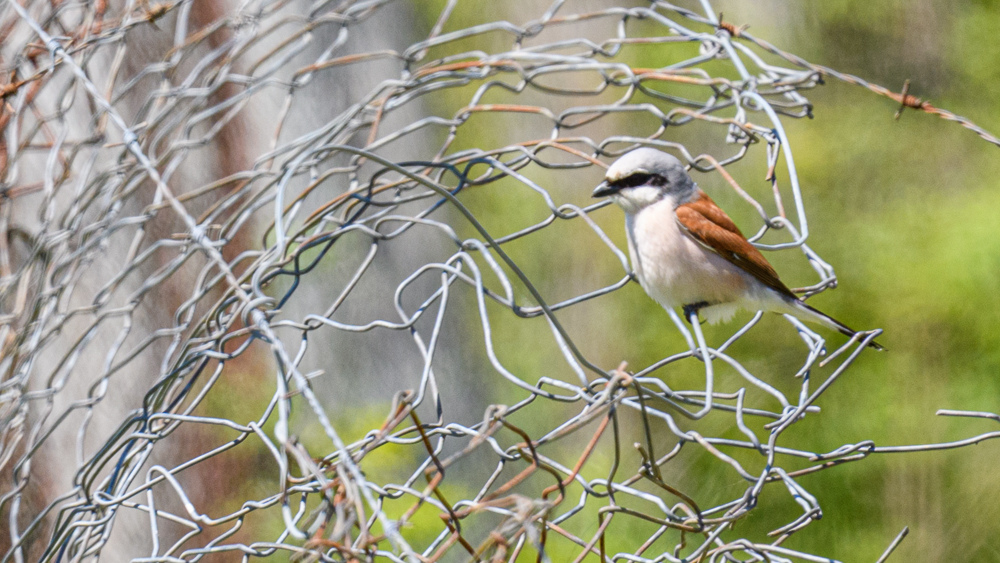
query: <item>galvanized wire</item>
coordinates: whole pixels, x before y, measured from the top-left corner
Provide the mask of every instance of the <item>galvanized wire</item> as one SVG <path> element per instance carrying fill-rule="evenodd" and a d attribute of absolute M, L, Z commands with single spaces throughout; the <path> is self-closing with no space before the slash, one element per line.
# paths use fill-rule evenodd
<path fill-rule="evenodd" d="M 634 371 L 593 361 L 594 351 L 578 344 L 561 314 L 623 288 L 631 281 L 628 259 L 591 216 L 604 206 L 551 184 L 589 169 L 596 184 L 607 161 L 640 144 L 670 149 L 699 171 L 715 173 L 761 216 L 754 240 L 765 251 L 801 252 L 817 275 L 806 296 L 836 285 L 835 270 L 807 245 L 809 227 L 792 148 L 781 121 L 810 115 L 805 94 L 824 74 L 858 83 L 911 107 L 950 116 L 947 112 L 796 57 L 719 20 L 707 0 L 695 10 L 662 2 L 581 12 L 558 0 L 525 24 L 477 19 L 473 4 L 447 0 L 423 37 L 407 40 L 400 19 L 418 17 L 412 6 L 386 0 L 329 2 L 7 2 L 0 9 L 2 92 L 0 155 L 0 342 L 0 515 L 7 523 L 2 562 L 91 560 L 194 561 L 216 554 L 246 560 L 282 552 L 301 560 L 505 560 L 596 555 L 607 561 L 829 561 L 782 545 L 823 515 L 820 503 L 798 477 L 878 454 L 954 448 L 1000 437 L 996 431 L 955 442 L 886 447 L 865 441 L 818 453 L 786 446 L 784 431 L 806 418 L 828 416 L 815 403 L 855 362 L 877 329 L 828 353 L 825 338 L 789 317 L 804 342 L 803 358 L 795 397 L 754 373 L 729 349 L 761 320 L 760 313 L 717 348 L 670 310 L 681 339 L 664 334 L 665 358 Z M 386 420 L 351 439 L 330 404 L 348 388 L 332 373 L 347 352 L 322 350 L 330 337 L 354 338 L 355 355 L 378 365 L 388 331 L 406 335 L 414 343 L 407 361 L 417 380 L 379 379 Z M 544 234 L 559 223 L 589 230 L 621 268 L 620 279 L 553 298 L 509 249 L 546 253 Z M 455 362 L 438 350 L 450 327 L 482 341 L 476 377 L 501 381 L 514 400 L 469 419 L 461 404 L 470 384 L 454 377 Z M 714 459 L 704 480 L 737 477 L 744 487 L 723 502 L 706 503 L 671 479 L 681 453 Z M 558 355 L 527 371 L 503 362 L 505 334 L 543 318 Z M 761 507 L 758 499 L 785 494 L 801 507 L 801 514 L 764 537 L 746 537 L 733 523 Z M 468 194 L 504 186 L 533 223 L 512 228 L 468 204 Z M 766 167 L 774 199 L 759 202 L 726 167 L 747 157 Z M 670 369 L 693 362 L 704 365 L 702 383 L 689 388 L 670 382 Z M 357 294 L 392 306 L 368 317 L 346 304 Z M 632 545 L 606 531 L 648 524 L 651 534 Z M 383 258 L 396 243 L 417 263 L 393 268 Z M 678 136 L 696 127 L 712 151 L 691 150 Z M 1000 419 L 996 414 L 941 410 L 942 415 Z M 997 139 L 961 118 L 954 118 L 993 144 Z M 821 382 L 810 379 L 825 364 L 837 365 Z M 649 126 L 639 135 L 628 128 L 637 115 Z M 631 56 L 670 64 L 639 68 Z M 789 67 L 764 62 L 764 54 L 779 55 Z M 267 400 L 251 400 L 250 388 L 266 389 Z M 308 427 L 321 430 L 322 440 L 300 435 Z M 729 426 L 707 424 L 709 416 L 726 418 Z M 347 274 L 330 276 L 331 261 Z"/>

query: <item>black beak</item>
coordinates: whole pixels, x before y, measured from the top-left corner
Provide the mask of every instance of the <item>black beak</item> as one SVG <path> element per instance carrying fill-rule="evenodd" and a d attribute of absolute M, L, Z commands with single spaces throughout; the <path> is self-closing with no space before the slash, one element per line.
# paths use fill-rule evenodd
<path fill-rule="evenodd" d="M 619 190 L 605 181 L 601 183 L 596 187 L 592 193 L 592 197 L 602 197 L 611 195 L 619 191 Z"/>

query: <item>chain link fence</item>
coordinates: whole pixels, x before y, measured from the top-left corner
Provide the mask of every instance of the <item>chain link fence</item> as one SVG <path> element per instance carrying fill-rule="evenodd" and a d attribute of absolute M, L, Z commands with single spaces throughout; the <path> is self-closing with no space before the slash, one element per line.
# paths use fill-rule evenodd
<path fill-rule="evenodd" d="M 677 332 L 663 330 L 660 360 L 628 367 L 616 347 L 629 333 L 600 333 L 600 304 L 630 284 L 628 258 L 600 225 L 621 220 L 588 197 L 611 159 L 639 145 L 663 147 L 736 194 L 759 218 L 753 239 L 761 249 L 805 259 L 816 275 L 805 296 L 836 286 L 835 270 L 808 246 L 809 224 L 785 120 L 811 116 L 806 92 L 830 77 L 857 84 L 908 107 L 958 122 L 996 145 L 998 139 L 960 117 L 920 100 L 802 60 L 722 20 L 707 1 L 685 7 L 654 0 L 622 7 L 596 2 L 511 3 L 505 15 L 474 2 L 302 1 L 51 2 L 6 0 L 0 7 L 0 299 L 0 505 L 2 561 L 232 561 L 277 556 L 297 561 L 584 561 L 830 561 L 785 545 L 823 516 L 820 502 L 801 477 L 878 454 L 954 448 L 1000 436 L 996 431 L 955 442 L 886 447 L 851 441 L 829 451 L 805 451 L 787 440 L 788 430 L 807 420 L 836 416 L 816 404 L 861 355 L 866 341 L 835 342 L 788 318 L 800 338 L 796 369 L 750 369 L 737 343 L 762 320 L 759 313 L 716 346 L 670 311 Z M 767 511 L 780 520 L 768 534 L 748 534 L 741 519 Z M 748 170 L 767 175 L 768 193 L 743 188 Z M 993 413 L 940 411 L 944 415 L 1000 419 Z M 887 558 L 905 532 L 885 539 Z M 724 494 L 706 492 L 705 485 L 722 480 Z"/>

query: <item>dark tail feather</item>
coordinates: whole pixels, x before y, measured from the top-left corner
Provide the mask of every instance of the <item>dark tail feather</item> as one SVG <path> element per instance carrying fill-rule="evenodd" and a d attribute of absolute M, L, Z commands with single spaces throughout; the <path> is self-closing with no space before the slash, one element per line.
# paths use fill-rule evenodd
<path fill-rule="evenodd" d="M 826 321 L 828 325 L 837 330 L 841 333 L 849 337 L 853 337 L 859 333 L 826 314 L 810 306 L 802 301 L 798 301 L 799 305 Z M 872 339 L 867 346 L 879 351 L 884 351 L 887 349 Z"/>

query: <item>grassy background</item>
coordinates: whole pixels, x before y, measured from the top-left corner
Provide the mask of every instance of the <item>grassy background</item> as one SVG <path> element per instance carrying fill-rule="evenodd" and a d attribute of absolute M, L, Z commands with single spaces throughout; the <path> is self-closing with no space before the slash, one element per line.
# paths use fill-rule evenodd
<path fill-rule="evenodd" d="M 811 247 L 836 268 L 840 286 L 810 302 L 857 328 L 883 327 L 887 354 L 866 353 L 819 401 L 824 413 L 797 424 L 783 437 L 784 445 L 823 452 L 864 439 L 887 446 L 953 440 L 996 429 L 990 421 L 933 417 L 937 408 L 998 411 L 1000 352 L 1000 240 L 997 148 L 954 124 L 910 110 L 893 122 L 894 104 L 860 88 L 833 81 L 808 93 L 816 119 L 784 120 L 794 151 L 809 219 Z M 991 131 L 1000 131 L 1000 42 L 996 34 L 1000 3 L 982 1 L 951 5 L 925 0 L 862 3 L 831 0 L 823 2 L 719 2 L 727 21 L 749 24 L 751 32 L 811 61 L 856 74 L 898 91 L 905 79 L 912 79 L 911 93 L 970 118 Z M 784 546 L 847 561 L 874 561 L 904 525 L 912 532 L 894 557 L 898 561 L 1000 561 L 997 443 L 952 451 L 879 456 L 802 477 L 799 481 L 824 507 L 824 519 L 792 537 Z M 668 318 L 634 283 L 619 291 L 559 313 L 559 318 L 589 359 L 609 369 L 625 359 L 636 370 L 685 347 Z M 560 222 L 504 247 L 551 303 L 617 281 L 623 273 L 614 257 L 581 221 Z M 456 290 L 446 323 L 446 341 L 465 357 L 462 373 L 439 372 L 445 402 L 476 414 L 492 403 L 515 403 L 526 395 L 494 372 L 486 361 L 472 292 Z M 543 319 L 524 320 L 491 303 L 490 312 L 499 356 L 509 370 L 532 382 L 543 376 L 572 379 Z M 804 350 L 794 330 L 779 317 L 768 316 L 730 351 L 744 366 L 795 398 L 799 382 L 791 377 L 804 360 Z M 523 184 L 508 179 L 462 193 L 461 199 L 495 235 L 511 232 L 547 217 L 547 210 Z M 664 468 L 664 478 L 706 506 L 740 496 L 746 483 L 702 450 L 691 447 Z M 511 117 L 505 130 L 478 116 L 464 124 L 452 149 L 495 147 L 545 135 L 546 125 Z M 802 513 L 784 491 L 767 489 L 761 505 L 729 535 L 766 541 L 765 534 Z M 389 392 L 360 403 L 329 396 L 335 422 L 350 442 L 378 425 L 388 410 Z M 445 31 L 501 18 L 524 25 L 547 7 L 525 2 L 460 4 Z M 562 203 L 587 204 L 601 171 L 554 172 L 530 167 L 524 171 Z M 492 469 L 495 458 L 471 456 L 457 467 L 443 489 L 451 499 L 472 496 Z M 379 483 L 411 471 L 421 458 L 419 450 L 399 448 L 366 458 L 365 470 Z M 697 174 L 695 178 L 746 231 L 755 231 L 760 219 L 715 175 Z M 698 52 L 695 44 L 652 49 L 625 48 L 619 59 L 638 66 L 662 66 Z M 771 186 L 763 181 L 762 146 L 730 170 L 743 187 L 765 202 Z M 575 410 L 558 404 L 515 414 L 511 420 L 536 437 Z M 767 254 L 791 287 L 814 283 L 815 275 L 796 250 Z M 610 529 L 608 550 L 634 550 L 656 527 L 624 519 Z M 662 138 L 685 143 L 696 154 L 718 148 L 719 131 L 692 125 L 670 130 Z M 704 368 L 692 359 L 656 372 L 674 388 L 697 388 Z M 596 140 L 612 134 L 650 134 L 649 115 L 625 116 L 588 133 Z M 428 106 L 446 118 L 467 102 L 477 84 L 437 92 Z M 422 510 L 403 534 L 417 546 L 430 540 L 441 527 L 435 512 Z M 620 210 L 606 207 L 592 215 L 620 249 L 626 248 Z M 740 437 L 731 416 L 713 416 L 690 426 L 705 435 Z M 592 431 L 586 429 L 546 453 L 564 461 L 574 460 Z M 609 439 L 582 472 L 586 478 L 605 477 L 613 461 Z M 300 439 L 321 449 L 324 439 L 301 404 Z M 510 49 L 509 35 L 477 36 L 475 46 L 488 52 Z M 586 538 L 597 529 L 596 509 L 574 520 L 572 531 Z M 550 541 L 550 555 L 556 562 L 575 556 L 579 548 L 557 538 Z M 623 443 L 631 444 L 641 431 L 637 416 L 623 415 Z M 745 383 L 720 365 L 719 390 L 734 391 Z M 430 28 L 444 1 L 422 3 L 424 20 L 413 25 Z M 711 343 L 721 343 L 738 324 L 704 328 Z M 726 451 L 760 472 L 764 460 L 755 454 Z M 532 478 L 516 490 L 530 496 L 550 482 Z M 484 516 L 467 530 L 482 535 L 498 522 Z M 657 451 L 666 452 L 675 441 L 665 429 L 656 436 Z M 544 105 L 553 99 L 529 94 L 517 101 Z M 670 550 L 677 536 L 670 536 L 647 551 Z M 635 468 L 639 457 L 626 451 L 622 466 Z M 476 234 L 454 216 L 460 237 Z M 402 513 L 410 504 L 388 505 L 389 514 Z M 814 382 L 829 376 L 829 368 L 814 370 Z M 500 436 L 504 446 L 520 441 L 513 434 Z M 484 102 L 505 102 L 502 92 Z M 265 525 L 280 532 L 280 519 Z"/>
<path fill-rule="evenodd" d="M 893 122 L 894 103 L 853 86 L 832 81 L 807 94 L 815 106 L 815 120 L 784 120 L 794 150 L 811 227 L 810 245 L 837 268 L 840 285 L 811 302 L 854 326 L 885 328 L 886 354 L 867 354 L 820 401 L 825 413 L 789 431 L 786 443 L 826 452 L 845 443 L 873 439 L 879 446 L 955 440 L 995 429 L 989 421 L 934 418 L 937 408 L 996 411 L 998 392 L 1000 269 L 997 148 L 956 125 L 911 110 Z M 837 0 L 796 4 L 721 2 L 728 21 L 750 24 L 751 32 L 807 59 L 859 75 L 898 91 L 906 78 L 912 79 L 911 93 L 973 119 L 989 130 L 1000 131 L 1000 44 L 995 34 L 1000 2 L 973 2 L 948 6 L 930 1 L 861 3 Z M 877 457 L 801 478 L 825 508 L 824 519 L 784 545 L 848 561 L 874 560 L 905 524 L 912 532 L 895 556 L 899 561 L 1000 560 L 1000 543 L 995 533 L 1000 516 L 997 486 L 998 446 L 989 443 L 963 450 Z M 665 314 L 635 285 L 559 315 L 592 359 L 609 367 L 626 358 L 635 369 L 652 363 L 680 344 Z M 585 229 L 560 224 L 508 249 L 551 301 L 617 278 L 619 266 Z M 780 319 L 768 317 L 733 350 L 747 366 L 793 396 L 796 383 L 789 376 L 803 360 L 795 334 Z M 496 332 L 506 334 L 507 364 L 516 374 L 545 371 L 555 356 L 543 322 L 530 323 L 498 315 Z M 717 460 L 696 455 L 674 462 L 668 473 L 704 504 L 730 498 L 744 487 L 736 476 L 718 474 Z M 524 204 L 529 192 L 514 185 L 466 194 L 464 200 L 502 233 L 533 222 Z M 777 494 L 764 500 L 773 504 L 739 523 L 736 533 L 758 538 L 798 514 L 799 507 Z M 568 180 L 539 170 L 534 178 L 566 201 L 585 205 L 592 177 Z M 695 177 L 743 225 L 756 225 L 753 211 L 744 207 L 715 174 Z M 657 51 L 623 51 L 620 58 L 639 66 L 659 66 L 693 53 L 696 44 Z M 799 255 L 774 252 L 770 257 L 792 286 L 810 283 L 813 275 Z M 767 200 L 758 153 L 731 169 L 745 188 Z M 608 208 L 593 215 L 620 248 L 625 248 L 620 211 Z M 675 364 L 659 373 L 673 385 L 698 380 L 700 365 Z M 694 154 L 709 142 L 704 131 L 668 131 L 663 139 L 689 142 Z M 650 125 L 647 115 L 623 120 L 617 133 L 642 134 Z M 618 531 L 621 547 L 646 537 L 651 531 L 639 526 Z M 700 426 L 721 433 L 733 431 L 731 419 L 709 419 Z M 497 16 L 520 24 L 535 15 L 497 8 Z M 473 135 L 464 141 L 470 146 L 493 146 L 498 139 Z M 734 329 L 730 326 L 706 329 L 716 344 Z M 740 380 L 723 374 L 721 387 L 734 391 Z M 590 467 L 595 477 L 607 468 L 597 460 Z M 500 383 L 493 400 L 512 391 Z M 818 381 L 828 373 L 818 369 L 813 376 Z"/>

